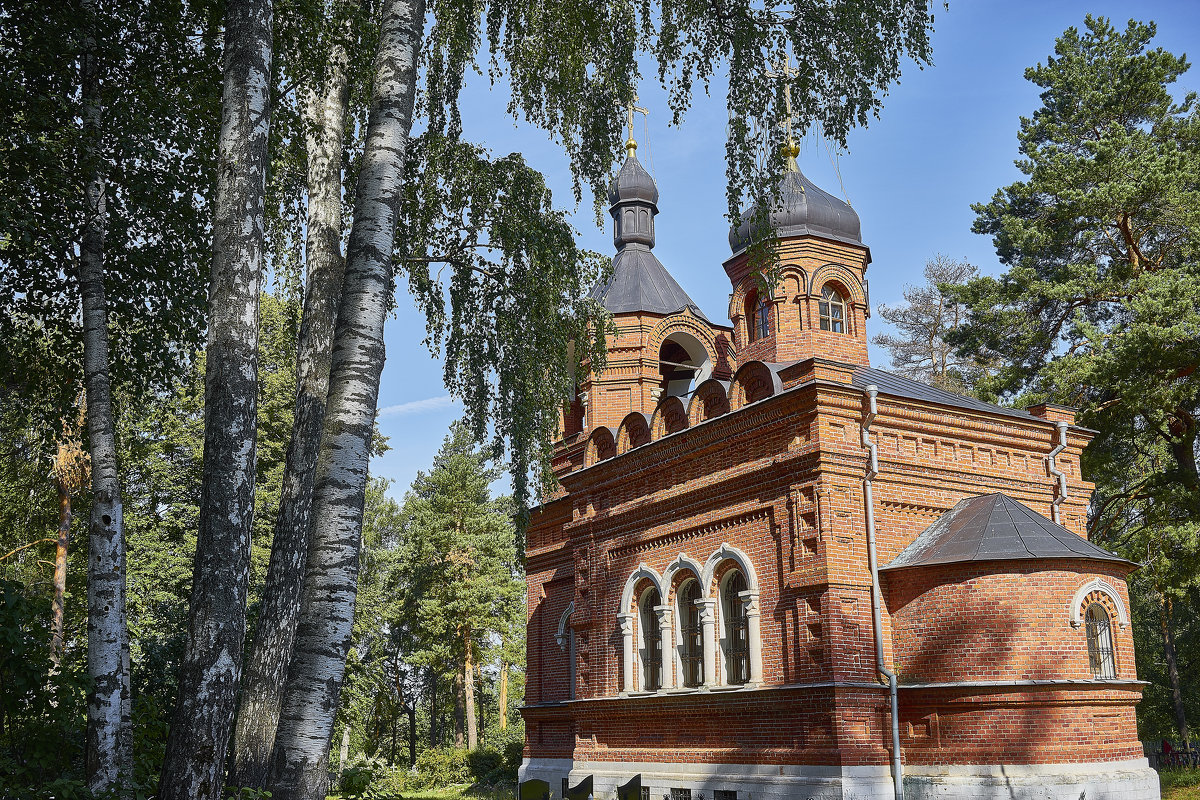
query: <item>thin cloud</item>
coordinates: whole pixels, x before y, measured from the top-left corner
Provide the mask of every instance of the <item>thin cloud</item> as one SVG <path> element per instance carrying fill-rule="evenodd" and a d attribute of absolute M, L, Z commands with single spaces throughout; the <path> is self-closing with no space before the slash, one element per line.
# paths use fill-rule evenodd
<path fill-rule="evenodd" d="M 391 416 L 400 416 L 417 414 L 449 408 L 456 403 L 450 395 L 443 395 L 389 406 L 379 409 L 378 417 Z"/>

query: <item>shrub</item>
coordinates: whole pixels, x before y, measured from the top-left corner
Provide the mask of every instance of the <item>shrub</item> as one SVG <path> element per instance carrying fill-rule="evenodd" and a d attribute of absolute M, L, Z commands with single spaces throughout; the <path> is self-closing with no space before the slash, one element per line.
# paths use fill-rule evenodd
<path fill-rule="evenodd" d="M 410 776 L 409 787 L 416 789 L 446 786 L 471 782 L 471 773 L 467 759 L 467 751 L 460 749 L 447 747 L 426 749 L 418 754 L 416 765 L 416 775 Z"/>

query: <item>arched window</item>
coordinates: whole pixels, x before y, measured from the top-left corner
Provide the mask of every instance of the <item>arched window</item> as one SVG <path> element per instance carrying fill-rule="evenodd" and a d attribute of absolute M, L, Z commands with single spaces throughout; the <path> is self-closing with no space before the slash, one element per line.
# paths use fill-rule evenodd
<path fill-rule="evenodd" d="M 765 297 L 760 297 L 755 313 L 755 320 L 757 339 L 767 338 L 770 334 L 770 321 L 769 317 L 770 309 L 770 305 L 768 301 Z"/>
<path fill-rule="evenodd" d="M 1093 602 L 1087 608 L 1085 616 L 1086 634 L 1091 670 L 1095 679 L 1116 679 L 1115 658 L 1110 616 L 1107 609 L 1100 602 Z"/>
<path fill-rule="evenodd" d="M 680 655 L 682 664 L 683 682 L 684 687 L 700 687 L 704 682 L 704 644 L 700 611 L 700 589 L 697 580 L 689 580 L 683 585 L 678 593 L 678 609 L 680 629 Z"/>
<path fill-rule="evenodd" d="M 747 581 L 739 570 L 731 574 L 724 582 L 722 601 L 722 613 L 724 621 L 726 644 L 725 653 L 726 683 L 730 685 L 743 685 L 749 680 L 749 632 L 745 604 L 742 595 L 747 589 Z"/>
<path fill-rule="evenodd" d="M 642 690 L 651 691 L 661 688 L 662 682 L 662 663 L 661 630 L 658 623 L 658 617 L 655 607 L 661 604 L 661 596 L 656 588 L 651 588 L 643 594 L 639 607 L 639 625 L 641 633 Z"/>
<path fill-rule="evenodd" d="M 845 326 L 845 301 L 841 294 L 830 284 L 826 284 L 823 288 L 819 304 L 820 326 L 821 330 L 844 334 Z"/>

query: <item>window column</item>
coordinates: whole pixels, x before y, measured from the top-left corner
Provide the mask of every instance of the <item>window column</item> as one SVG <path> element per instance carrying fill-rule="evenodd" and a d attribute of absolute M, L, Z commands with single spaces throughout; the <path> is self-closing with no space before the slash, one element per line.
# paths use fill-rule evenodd
<path fill-rule="evenodd" d="M 716 684 L 716 649 L 715 642 L 716 610 L 717 600 L 713 598 L 703 598 L 698 601 L 703 642 L 704 686 L 710 686 Z"/>
<path fill-rule="evenodd" d="M 634 613 L 624 612 L 617 615 L 622 637 L 622 692 L 629 692 L 634 691 L 635 684 L 634 679 Z"/>
<path fill-rule="evenodd" d="M 758 685 L 762 682 L 762 649 L 760 635 L 760 624 L 759 595 L 757 591 L 749 590 L 740 594 L 746 613 L 749 656 L 749 683 Z"/>
<path fill-rule="evenodd" d="M 673 609 L 671 605 L 655 605 L 653 611 L 657 614 L 660 633 L 661 659 L 661 686 L 665 689 L 674 688 L 674 667 L 675 663 L 673 627 Z"/>

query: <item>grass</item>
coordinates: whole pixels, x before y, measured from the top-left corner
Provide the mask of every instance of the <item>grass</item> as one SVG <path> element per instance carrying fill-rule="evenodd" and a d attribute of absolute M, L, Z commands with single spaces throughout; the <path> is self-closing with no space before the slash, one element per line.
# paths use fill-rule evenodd
<path fill-rule="evenodd" d="M 1192 769 L 1167 769 L 1159 773 L 1163 800 L 1200 800 L 1200 770 Z"/>
<path fill-rule="evenodd" d="M 512 786 L 496 788 L 477 787 L 467 783 L 434 789 L 415 790 L 403 793 L 404 800 L 512 800 L 514 793 Z M 346 800 L 340 795 L 329 795 L 326 800 Z"/>

